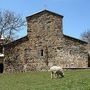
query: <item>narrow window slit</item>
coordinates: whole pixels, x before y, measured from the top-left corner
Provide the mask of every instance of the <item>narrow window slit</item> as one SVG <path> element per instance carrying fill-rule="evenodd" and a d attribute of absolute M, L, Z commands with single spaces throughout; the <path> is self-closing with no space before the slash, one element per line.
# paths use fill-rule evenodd
<path fill-rule="evenodd" d="M 43 50 L 41 50 L 41 56 L 43 56 Z"/>

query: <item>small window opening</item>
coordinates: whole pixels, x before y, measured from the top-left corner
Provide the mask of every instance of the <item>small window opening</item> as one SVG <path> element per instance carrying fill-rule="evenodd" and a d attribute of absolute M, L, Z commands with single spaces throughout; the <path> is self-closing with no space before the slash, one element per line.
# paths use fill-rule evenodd
<path fill-rule="evenodd" d="M 43 50 L 41 50 L 41 56 L 43 56 Z"/>
<path fill-rule="evenodd" d="M 0 63 L 0 73 L 3 73 L 4 67 L 3 63 Z"/>

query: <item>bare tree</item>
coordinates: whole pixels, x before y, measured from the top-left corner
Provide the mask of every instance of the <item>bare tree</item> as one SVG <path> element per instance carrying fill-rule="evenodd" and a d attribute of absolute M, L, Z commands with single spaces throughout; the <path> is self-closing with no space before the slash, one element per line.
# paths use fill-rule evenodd
<path fill-rule="evenodd" d="M 84 32 L 81 34 L 81 39 L 89 43 L 90 45 L 90 30 L 88 30 Z"/>
<path fill-rule="evenodd" d="M 0 11 L 0 34 L 5 36 L 5 37 L 9 39 L 9 41 L 13 39 L 15 37 L 15 33 L 20 30 L 21 30 L 21 27 L 24 26 L 25 26 L 25 20 L 19 15 L 18 15 L 15 13 L 11 11 L 5 10 L 6 11 L 1 12 L 3 11 Z"/>

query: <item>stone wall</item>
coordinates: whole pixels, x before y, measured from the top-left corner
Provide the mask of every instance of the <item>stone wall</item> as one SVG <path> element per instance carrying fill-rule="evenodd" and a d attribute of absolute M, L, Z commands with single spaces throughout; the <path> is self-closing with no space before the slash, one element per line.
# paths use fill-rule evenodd
<path fill-rule="evenodd" d="M 84 68 L 88 67 L 88 61 L 87 63 L 88 57 L 88 56 L 87 52 L 85 48 L 87 44 L 83 43 L 80 41 L 70 38 L 69 38 L 65 36 L 64 39 L 64 43 L 63 47 L 61 47 L 57 49 L 57 53 L 58 53 L 56 57 L 56 60 L 60 60 L 59 64 L 60 63 L 61 66 L 62 64 L 62 67 L 67 68 Z"/>
<path fill-rule="evenodd" d="M 25 37 L 19 40 L 15 41 L 11 44 L 5 46 L 5 53 L 6 55 L 4 65 L 5 63 L 5 71 L 9 72 L 20 71 L 30 71 L 43 70 L 47 70 L 49 66 L 54 65 L 59 65 L 65 68 L 71 68 L 75 67 L 76 68 L 83 67 L 87 67 L 88 54 L 87 53 L 85 47 L 87 44 L 82 41 L 72 38 L 68 37 L 64 35 L 63 36 L 63 32 L 62 17 L 59 15 L 54 14 L 47 11 L 46 11 L 33 15 L 27 18 L 28 32 L 28 35 Z M 26 38 L 27 36 L 27 39 L 23 39 Z"/>

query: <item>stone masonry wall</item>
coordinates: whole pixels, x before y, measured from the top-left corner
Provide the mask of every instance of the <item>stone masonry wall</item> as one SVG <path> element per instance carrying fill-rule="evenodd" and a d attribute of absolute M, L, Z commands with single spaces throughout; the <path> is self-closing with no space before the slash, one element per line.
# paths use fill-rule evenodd
<path fill-rule="evenodd" d="M 64 43 L 63 47 L 58 47 L 57 49 L 57 53 L 56 60 L 59 64 L 60 65 L 65 68 L 84 68 L 88 67 L 88 56 L 87 52 L 85 48 L 86 44 L 83 44 L 78 41 L 74 40 L 64 37 L 65 41 L 64 39 Z"/>
<path fill-rule="evenodd" d="M 44 12 L 40 14 L 33 17 L 33 16 L 29 18 L 27 22 L 28 22 L 28 32 L 29 42 L 32 49 L 33 50 L 35 50 L 36 54 L 35 53 L 32 55 L 35 55 L 34 58 L 35 61 L 37 61 L 37 58 L 40 63 L 39 68 L 43 69 L 45 67 L 49 64 L 49 59 L 52 59 L 52 61 L 56 60 L 54 59 L 56 55 L 55 48 L 56 50 L 57 46 L 63 46 L 63 38 L 62 23 L 62 17 L 58 16 L 52 14 L 47 12 Z M 43 51 L 43 55 L 41 55 L 41 51 Z"/>
<path fill-rule="evenodd" d="M 51 13 L 49 12 L 43 12 L 38 14 L 30 16 L 27 20 L 28 27 L 28 36 L 27 34 L 28 40 L 21 41 L 16 44 L 17 45 L 13 44 L 12 46 L 7 46 L 5 51 L 6 55 L 4 65 L 5 63 L 5 71 L 9 72 L 20 71 L 29 71 L 44 70 L 48 69 L 49 66 L 54 65 L 59 65 L 63 67 L 64 68 L 72 68 L 87 67 L 87 63 L 88 57 L 87 53 L 85 49 L 86 44 L 83 43 L 73 39 L 66 37 L 63 33 L 62 17 L 59 16 Z"/>

